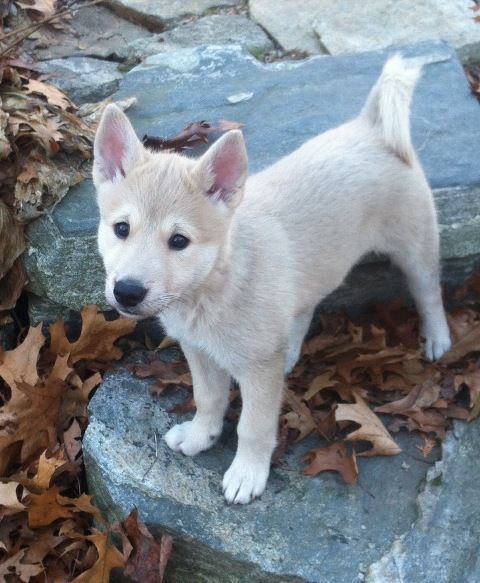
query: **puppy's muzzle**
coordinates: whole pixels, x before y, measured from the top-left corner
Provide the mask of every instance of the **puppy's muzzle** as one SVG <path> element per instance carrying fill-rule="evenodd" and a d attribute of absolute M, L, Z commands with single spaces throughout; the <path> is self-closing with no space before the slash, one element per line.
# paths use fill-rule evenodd
<path fill-rule="evenodd" d="M 113 291 L 114 296 L 120 306 L 130 308 L 139 304 L 145 297 L 148 290 L 141 285 L 138 281 L 125 279 L 127 280 L 120 280 L 116 282 Z"/>

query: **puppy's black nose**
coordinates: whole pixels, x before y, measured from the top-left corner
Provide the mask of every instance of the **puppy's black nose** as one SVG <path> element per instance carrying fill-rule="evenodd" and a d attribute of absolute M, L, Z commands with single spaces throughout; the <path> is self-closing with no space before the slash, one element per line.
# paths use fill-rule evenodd
<path fill-rule="evenodd" d="M 115 297 L 119 304 L 125 307 L 133 307 L 140 303 L 144 298 L 147 292 L 147 290 L 138 282 L 134 280 L 120 280 L 115 283 L 113 292 Z"/>

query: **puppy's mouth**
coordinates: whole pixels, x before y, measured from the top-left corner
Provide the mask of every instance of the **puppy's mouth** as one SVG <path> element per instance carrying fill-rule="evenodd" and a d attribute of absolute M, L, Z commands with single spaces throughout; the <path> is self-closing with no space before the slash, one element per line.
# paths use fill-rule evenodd
<path fill-rule="evenodd" d="M 147 314 L 143 314 L 141 313 L 128 308 L 116 306 L 113 307 L 118 311 L 120 315 L 130 319 L 139 320 L 141 320 L 149 317 L 149 315 Z"/>
<path fill-rule="evenodd" d="M 161 314 L 166 307 L 166 305 L 155 306 L 155 308 L 139 305 L 140 306 L 128 307 L 122 306 L 116 302 L 109 302 L 116 311 L 122 316 L 131 319 L 137 320 L 137 321 L 161 315 Z"/>

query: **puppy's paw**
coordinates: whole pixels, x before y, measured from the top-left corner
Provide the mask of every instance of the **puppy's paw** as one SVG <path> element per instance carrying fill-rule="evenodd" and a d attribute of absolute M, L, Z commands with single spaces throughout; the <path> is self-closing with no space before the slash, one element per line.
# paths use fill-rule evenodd
<path fill-rule="evenodd" d="M 447 330 L 443 330 L 439 333 L 434 334 L 427 336 L 425 340 L 424 349 L 425 357 L 430 361 L 434 361 L 440 359 L 451 347 L 451 341 L 448 329 Z"/>
<path fill-rule="evenodd" d="M 201 424 L 192 420 L 176 425 L 167 432 L 164 437 L 167 444 L 172 450 L 180 452 L 188 456 L 193 456 L 204 450 L 208 449 L 213 445 L 220 435 L 221 429 L 210 430 Z"/>
<path fill-rule="evenodd" d="M 261 495 L 265 488 L 270 470 L 270 461 L 269 459 L 264 462 L 253 462 L 237 454 L 230 467 L 225 474 L 223 480 L 223 490 L 225 498 L 228 503 L 239 504 L 247 504 L 254 498 Z"/>

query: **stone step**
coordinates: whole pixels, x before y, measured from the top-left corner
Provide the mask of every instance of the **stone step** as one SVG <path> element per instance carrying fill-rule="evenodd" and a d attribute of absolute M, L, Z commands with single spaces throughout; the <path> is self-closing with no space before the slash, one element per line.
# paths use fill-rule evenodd
<path fill-rule="evenodd" d="M 180 417 L 167 412 L 186 397 L 181 390 L 170 390 L 159 398 L 149 395 L 149 382 L 135 378 L 125 369 L 120 369 L 106 378 L 90 403 L 90 422 L 83 443 L 90 492 L 111 521 L 123 519 L 134 506 L 154 533 L 167 528 L 175 537 L 173 557 L 166 576 L 167 583 L 352 583 L 366 581 L 373 583 L 474 583 L 480 581 L 480 564 L 477 559 L 480 530 L 480 506 L 477 502 L 480 467 L 477 456 L 480 445 L 480 423 L 458 424 L 448 436 L 443 448 L 443 459 L 434 466 L 424 460 L 417 447 L 422 443 L 418 435 L 402 432 L 394 437 L 403 450 L 397 457 L 359 459 L 359 483 L 354 486 L 345 485 L 336 474 L 325 473 L 311 479 L 301 472 L 301 460 L 308 448 L 320 446 L 317 438 L 292 446 L 282 467 L 273 470 L 265 493 L 250 506 L 227 506 L 220 491 L 222 475 L 233 458 L 235 446 L 235 427 L 228 423 L 219 444 L 192 459 L 172 452 L 161 438 Z"/>
<path fill-rule="evenodd" d="M 139 104 L 130 110 L 129 115 L 138 133 L 163 136 L 177 133 L 188 123 L 203 119 L 215 122 L 222 117 L 243 123 L 252 172 L 260 170 L 293 150 L 309 138 L 356 115 L 391 51 L 379 51 L 333 57 L 316 57 L 303 61 L 264 65 L 237 47 L 206 46 L 153 55 L 128 73 L 121 82 L 116 97 L 136 96 Z M 453 284 L 463 280 L 480 260 L 480 166 L 473 136 L 480 135 L 480 106 L 472 95 L 454 50 L 442 41 L 405 46 L 401 52 L 425 63 L 423 76 L 414 95 L 412 110 L 412 128 L 413 140 L 435 193 L 442 233 L 443 278 L 446 283 Z M 97 251 L 95 234 L 98 216 L 92 182 L 86 181 L 71 190 L 55 209 L 32 223 L 27 230 L 29 246 L 24 258 L 32 299 L 31 320 L 50 319 L 90 302 L 103 305 L 103 271 Z M 360 306 L 369 301 L 397 296 L 404 280 L 396 273 L 370 258 L 354 272 L 345 285 L 324 303 L 328 308 L 343 305 Z M 251 98 L 232 104 L 228 97 L 251 93 Z"/>
<path fill-rule="evenodd" d="M 300 11 L 297 0 L 249 0 L 250 16 L 265 28 L 285 49 L 303 50 L 312 54 L 319 53 L 334 55 L 378 49 L 435 39 L 445 40 L 454 46 L 463 62 L 480 59 L 480 27 L 474 20 L 472 11 L 473 3 L 465 0 L 424 0 L 420 2 L 409 0 L 354 0 L 339 2 L 328 0 L 302 0 Z"/>

